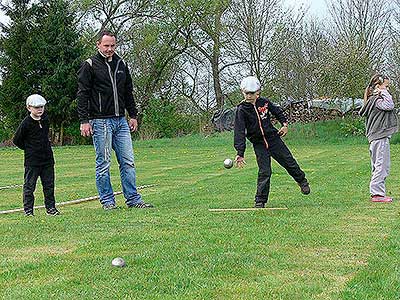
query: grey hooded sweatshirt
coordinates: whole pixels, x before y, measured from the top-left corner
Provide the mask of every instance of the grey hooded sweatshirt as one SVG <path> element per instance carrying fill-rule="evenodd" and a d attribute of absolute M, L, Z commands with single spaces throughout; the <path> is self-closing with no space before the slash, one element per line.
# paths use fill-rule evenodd
<path fill-rule="evenodd" d="M 359 113 L 362 116 L 366 117 L 366 136 L 369 142 L 390 136 L 398 131 L 398 123 L 397 116 L 394 109 L 394 104 L 392 99 L 390 95 L 387 91 L 383 91 L 376 94 L 371 95 L 361 109 Z"/>

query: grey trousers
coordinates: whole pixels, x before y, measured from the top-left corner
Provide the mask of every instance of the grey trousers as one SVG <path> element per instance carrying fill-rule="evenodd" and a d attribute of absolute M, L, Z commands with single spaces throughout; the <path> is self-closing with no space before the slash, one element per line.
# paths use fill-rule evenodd
<path fill-rule="evenodd" d="M 385 182 L 386 177 L 389 175 L 390 165 L 390 148 L 389 137 L 376 140 L 372 141 L 369 147 L 371 160 L 372 174 L 370 184 L 370 191 L 371 195 L 379 195 L 384 196 L 386 195 Z"/>

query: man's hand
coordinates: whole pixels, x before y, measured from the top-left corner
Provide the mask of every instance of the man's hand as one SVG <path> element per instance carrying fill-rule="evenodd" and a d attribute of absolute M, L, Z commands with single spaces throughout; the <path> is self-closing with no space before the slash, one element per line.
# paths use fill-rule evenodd
<path fill-rule="evenodd" d="M 92 135 L 93 134 L 93 130 L 90 124 L 88 123 L 82 123 L 80 126 L 81 135 L 85 137 L 88 137 Z"/>
<path fill-rule="evenodd" d="M 130 118 L 128 123 L 129 125 L 130 130 L 133 132 L 137 130 L 138 128 L 138 124 L 137 119 L 131 118 Z"/>
<path fill-rule="evenodd" d="M 246 163 L 244 159 L 245 158 L 237 155 L 235 158 L 235 162 L 237 167 L 239 168 L 243 168 Z"/>
<path fill-rule="evenodd" d="M 287 125 L 283 125 L 279 131 L 278 132 L 278 136 L 279 134 L 282 138 L 283 137 L 288 133 L 288 129 Z"/>

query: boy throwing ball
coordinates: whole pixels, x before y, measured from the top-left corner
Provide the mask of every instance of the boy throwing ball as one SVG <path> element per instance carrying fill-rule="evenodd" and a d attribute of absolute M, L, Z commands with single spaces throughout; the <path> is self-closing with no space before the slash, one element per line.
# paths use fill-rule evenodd
<path fill-rule="evenodd" d="M 304 173 L 281 138 L 287 134 L 288 130 L 288 122 L 281 109 L 266 98 L 260 97 L 261 85 L 258 79 L 252 75 L 243 79 L 240 86 L 244 99 L 237 107 L 234 132 L 234 146 L 237 152 L 235 160 L 237 167 L 242 168 L 245 163 L 244 156 L 246 145 L 246 138 L 252 143 L 259 169 L 257 183 L 257 191 L 255 197 L 255 208 L 263 208 L 268 200 L 270 185 L 270 180 L 272 172 L 271 167 L 271 157 L 273 157 L 293 178 L 298 184 L 303 194 L 310 194 L 310 188 Z M 270 118 L 271 114 L 281 123 L 282 126 L 278 131 L 273 125 Z"/>

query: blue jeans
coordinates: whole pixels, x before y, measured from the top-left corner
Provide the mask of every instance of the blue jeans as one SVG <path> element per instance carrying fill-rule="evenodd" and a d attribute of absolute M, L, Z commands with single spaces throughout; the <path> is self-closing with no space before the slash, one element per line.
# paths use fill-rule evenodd
<path fill-rule="evenodd" d="M 124 117 L 112 117 L 114 118 L 98 119 L 89 120 L 93 130 L 93 142 L 96 154 L 96 184 L 100 199 L 102 205 L 116 204 L 113 190 L 111 184 L 110 175 L 111 153 L 111 149 L 114 149 L 119 165 L 122 189 L 126 200 L 126 205 L 131 206 L 142 202 L 141 195 L 137 192 L 136 183 L 136 175 L 134 163 L 134 158 L 130 130 L 127 121 Z"/>

